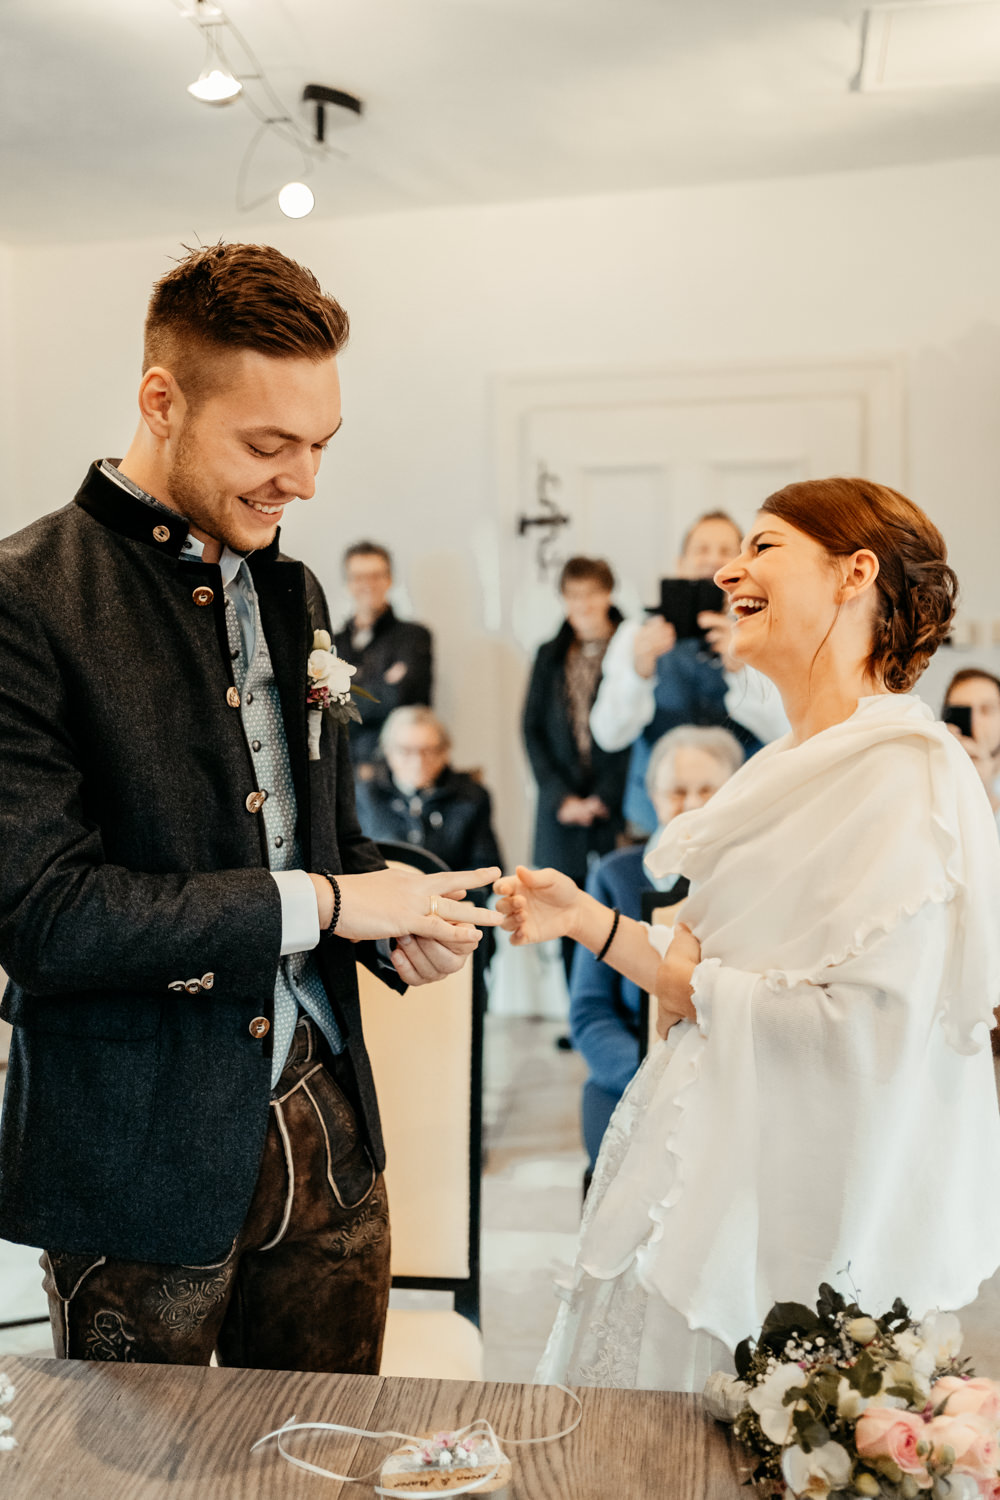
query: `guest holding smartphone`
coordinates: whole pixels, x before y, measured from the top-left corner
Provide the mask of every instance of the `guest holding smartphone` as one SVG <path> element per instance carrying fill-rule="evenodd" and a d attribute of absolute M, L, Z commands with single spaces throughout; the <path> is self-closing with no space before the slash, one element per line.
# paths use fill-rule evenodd
<path fill-rule="evenodd" d="M 594 741 L 606 751 L 630 750 L 624 813 L 634 832 L 648 837 L 657 824 L 645 784 L 651 748 L 667 730 L 683 724 L 724 727 L 736 735 L 748 755 L 788 729 L 780 698 L 769 682 L 729 653 L 732 621 L 723 613 L 704 610 L 697 619 L 704 635 L 679 639 L 675 626 L 658 610 L 643 622 L 625 621 L 608 648 L 590 722 Z M 673 576 L 684 581 L 711 580 L 716 571 L 740 550 L 740 531 L 730 516 L 719 510 L 703 514 L 686 533 Z"/>
<path fill-rule="evenodd" d="M 985 786 L 995 818 L 1000 830 L 1000 679 L 983 669 L 967 668 L 954 673 L 946 691 L 943 718 L 950 725 L 973 762 Z"/>

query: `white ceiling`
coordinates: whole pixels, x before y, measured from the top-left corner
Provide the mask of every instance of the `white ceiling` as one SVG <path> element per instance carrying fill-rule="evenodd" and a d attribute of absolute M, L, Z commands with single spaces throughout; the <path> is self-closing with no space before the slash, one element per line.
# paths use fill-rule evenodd
<path fill-rule="evenodd" d="M 323 216 L 645 189 L 663 186 L 814 173 L 1000 153 L 1000 85 L 864 94 L 849 90 L 858 66 L 861 4 L 840 0 L 221 0 L 287 105 L 295 110 L 304 83 L 319 82 L 355 92 L 366 101 L 365 119 L 332 138 L 350 154 L 321 161 L 310 178 Z M 237 220 L 236 175 L 256 125 L 244 101 L 216 110 L 191 100 L 185 89 L 203 65 L 203 44 L 175 0 L 0 0 L 0 242 L 21 243 L 208 231 Z M 269 139 L 254 160 L 246 194 L 251 199 L 302 173 L 296 151 Z M 255 225 L 280 216 L 270 201 L 253 215 Z"/>

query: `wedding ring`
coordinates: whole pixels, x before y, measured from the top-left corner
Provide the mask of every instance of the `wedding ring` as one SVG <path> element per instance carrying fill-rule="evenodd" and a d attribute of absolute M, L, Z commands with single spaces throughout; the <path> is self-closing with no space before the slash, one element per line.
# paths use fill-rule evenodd
<path fill-rule="evenodd" d="M 438 899 L 436 896 L 431 899 L 428 916 L 435 917 L 438 915 Z"/>

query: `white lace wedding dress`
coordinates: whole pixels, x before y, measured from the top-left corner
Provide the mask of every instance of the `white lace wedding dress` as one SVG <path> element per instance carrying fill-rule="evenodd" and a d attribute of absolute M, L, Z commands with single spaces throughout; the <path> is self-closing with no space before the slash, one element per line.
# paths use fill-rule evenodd
<path fill-rule="evenodd" d="M 731 1352 L 778 1299 L 814 1302 L 820 1281 L 858 1290 L 865 1307 L 878 1313 L 900 1295 L 918 1316 L 932 1307 L 962 1308 L 1000 1265 L 1000 1122 L 987 1031 L 1000 996 L 1000 851 L 982 785 L 962 750 L 915 696 L 880 695 L 861 700 L 853 717 L 795 748 L 783 740 L 759 753 L 700 811 L 674 820 L 649 862 L 654 874 L 678 869 L 693 881 L 683 914 L 703 945 L 693 984 L 697 1023 L 680 1023 L 653 1049 L 612 1119 L 598 1160 L 571 1278 L 536 1379 L 546 1382 L 698 1390 L 712 1369 L 732 1369 Z M 656 928 L 649 936 L 663 951 L 670 931 Z"/>

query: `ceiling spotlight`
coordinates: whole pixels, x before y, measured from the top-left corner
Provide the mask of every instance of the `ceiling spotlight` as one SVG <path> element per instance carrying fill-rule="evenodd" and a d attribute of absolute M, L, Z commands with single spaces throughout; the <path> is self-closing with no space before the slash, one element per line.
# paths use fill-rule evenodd
<path fill-rule="evenodd" d="M 362 117 L 364 110 L 363 100 L 346 91 L 319 84 L 308 84 L 303 88 L 302 103 L 313 110 L 313 130 L 316 143 L 321 145 L 325 144 L 327 125 L 341 126 L 358 121 Z"/>
<path fill-rule="evenodd" d="M 289 182 L 278 193 L 278 205 L 284 215 L 293 219 L 303 218 L 311 212 L 315 203 L 314 195 L 307 184 L 300 182 Z"/>
<path fill-rule="evenodd" d="M 205 64 L 197 80 L 189 85 L 187 91 L 201 102 L 217 106 L 230 103 L 242 93 L 243 85 L 231 72 L 222 53 L 216 32 L 218 21 L 208 20 L 201 24 L 201 29 L 206 37 L 207 49 Z"/>

